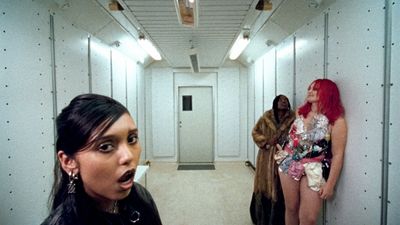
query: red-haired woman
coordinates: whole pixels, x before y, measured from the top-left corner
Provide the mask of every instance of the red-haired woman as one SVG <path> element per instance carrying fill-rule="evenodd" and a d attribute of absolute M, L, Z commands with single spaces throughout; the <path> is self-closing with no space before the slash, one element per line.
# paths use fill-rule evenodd
<path fill-rule="evenodd" d="M 347 137 L 347 129 L 346 122 L 344 118 L 344 110 L 337 85 L 332 81 L 328 79 L 318 79 L 309 84 L 306 101 L 297 111 L 297 117 L 291 127 L 289 134 L 288 142 L 282 149 L 281 146 L 277 146 L 280 151 L 274 156 L 279 166 L 279 174 L 284 195 L 286 209 L 285 214 L 286 225 L 300 225 L 316 224 L 317 219 L 323 200 L 331 198 L 342 168 Z M 328 166 L 331 171 L 328 175 L 325 172 Z"/>

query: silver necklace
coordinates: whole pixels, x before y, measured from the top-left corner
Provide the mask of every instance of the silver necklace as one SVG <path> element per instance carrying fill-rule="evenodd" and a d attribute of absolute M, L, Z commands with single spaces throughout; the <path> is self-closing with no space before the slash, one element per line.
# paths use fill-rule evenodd
<path fill-rule="evenodd" d="M 112 208 L 107 209 L 106 211 L 110 213 L 114 214 L 118 213 L 118 201 L 114 201 L 113 206 L 112 204 Z"/>

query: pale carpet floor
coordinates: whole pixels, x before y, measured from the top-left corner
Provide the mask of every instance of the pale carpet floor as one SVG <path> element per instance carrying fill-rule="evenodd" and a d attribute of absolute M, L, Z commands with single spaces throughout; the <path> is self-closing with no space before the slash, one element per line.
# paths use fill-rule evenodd
<path fill-rule="evenodd" d="M 149 170 L 146 176 L 146 186 L 152 195 L 157 205 L 162 221 L 164 225 L 252 225 L 249 212 L 249 208 L 253 185 L 254 171 L 243 162 L 221 162 L 215 163 L 215 170 L 177 170 L 178 164 L 174 163 L 156 162 L 152 162 Z"/>

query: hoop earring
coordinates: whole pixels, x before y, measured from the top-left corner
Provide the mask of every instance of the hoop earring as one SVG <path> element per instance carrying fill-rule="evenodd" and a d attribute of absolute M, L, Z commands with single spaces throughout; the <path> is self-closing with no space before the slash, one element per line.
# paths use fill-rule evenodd
<path fill-rule="evenodd" d="M 75 180 L 79 179 L 78 178 L 77 174 L 74 174 L 71 170 L 69 173 L 68 193 L 69 194 L 75 194 L 76 192 L 76 185 Z"/>

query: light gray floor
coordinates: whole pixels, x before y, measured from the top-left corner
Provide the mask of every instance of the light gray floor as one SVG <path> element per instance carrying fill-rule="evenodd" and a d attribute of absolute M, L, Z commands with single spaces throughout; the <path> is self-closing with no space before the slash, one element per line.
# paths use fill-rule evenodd
<path fill-rule="evenodd" d="M 245 162 L 221 162 L 215 163 L 216 170 L 177 170 L 177 163 L 152 162 L 146 178 L 146 186 L 152 195 L 157 205 L 162 220 L 164 225 L 252 225 L 249 213 L 249 208 L 253 185 L 254 171 L 250 168 L 245 166 Z"/>

